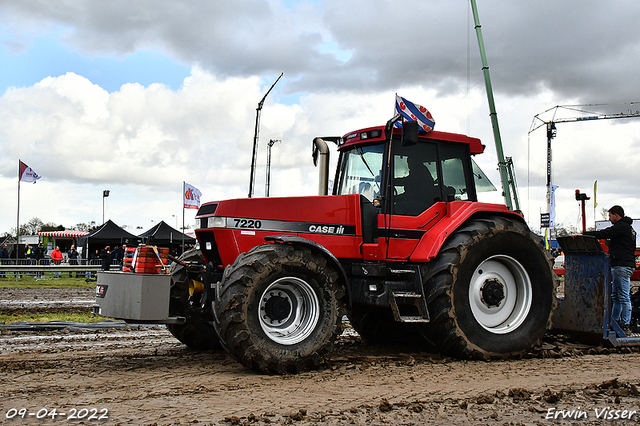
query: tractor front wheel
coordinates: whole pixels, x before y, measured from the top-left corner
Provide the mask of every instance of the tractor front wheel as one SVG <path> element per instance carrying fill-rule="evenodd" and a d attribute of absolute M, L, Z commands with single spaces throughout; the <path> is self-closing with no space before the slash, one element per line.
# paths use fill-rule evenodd
<path fill-rule="evenodd" d="M 327 263 L 325 258 L 309 249 L 282 244 L 265 244 L 240 255 L 226 271 L 219 293 L 219 299 L 214 304 L 214 323 L 225 349 L 236 359 L 248 368 L 269 373 L 295 372 L 320 365 L 323 355 L 332 349 L 333 342 L 342 332 L 343 303 L 340 299 L 344 293 L 339 284 L 337 271 Z"/>

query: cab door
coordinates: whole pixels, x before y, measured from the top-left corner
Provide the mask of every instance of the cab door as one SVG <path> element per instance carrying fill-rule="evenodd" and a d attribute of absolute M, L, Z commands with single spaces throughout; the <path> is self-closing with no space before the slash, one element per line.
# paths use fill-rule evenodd
<path fill-rule="evenodd" d="M 388 260 L 407 260 L 429 228 L 439 221 L 444 215 L 444 205 L 437 206 L 442 199 L 441 189 L 438 184 L 438 147 L 436 143 L 419 141 L 416 145 L 404 146 L 399 143 L 394 143 L 392 148 L 390 194 L 391 199 L 389 216 L 387 215 L 384 233 L 388 238 Z"/>
<path fill-rule="evenodd" d="M 392 159 L 391 192 L 392 202 L 386 233 L 389 238 L 388 259 L 408 260 L 421 244 L 425 248 L 430 245 L 428 231 L 447 215 L 447 203 L 454 201 L 475 201 L 476 199 L 468 145 L 453 142 L 420 140 L 416 145 L 408 146 L 394 144 Z"/>

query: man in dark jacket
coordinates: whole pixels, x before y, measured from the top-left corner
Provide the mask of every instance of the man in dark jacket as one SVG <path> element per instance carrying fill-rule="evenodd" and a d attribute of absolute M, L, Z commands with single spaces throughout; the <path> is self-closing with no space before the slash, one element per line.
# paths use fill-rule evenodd
<path fill-rule="evenodd" d="M 45 250 L 42 243 L 39 243 L 36 248 L 32 251 L 32 255 L 36 265 L 48 264 L 48 262 L 44 261 L 45 255 Z M 41 272 L 37 272 L 36 274 L 36 278 L 41 278 L 43 277 L 43 273 Z"/>
<path fill-rule="evenodd" d="M 9 264 L 9 253 L 7 249 L 7 244 L 3 244 L 0 248 L 0 264 Z M 0 278 L 4 278 L 5 276 L 5 272 L 3 271 L 4 272 L 0 272 Z"/>
<path fill-rule="evenodd" d="M 107 246 L 101 251 L 100 256 L 101 260 L 102 258 L 102 270 L 105 271 L 109 271 L 110 269 L 111 264 L 113 260 L 113 255 L 110 246 Z"/>
<path fill-rule="evenodd" d="M 71 245 L 71 247 L 67 254 L 69 262 L 69 266 L 70 265 L 78 266 L 78 258 L 79 254 L 75 247 L 75 245 Z M 77 278 L 79 275 L 78 271 L 75 272 Z M 72 273 L 70 271 L 69 273 L 69 277 L 72 277 Z"/>
<path fill-rule="evenodd" d="M 608 239 L 608 243 L 612 278 L 612 319 L 619 323 L 627 335 L 631 332 L 629 328 L 632 308 L 630 298 L 630 278 L 635 269 L 636 232 L 632 226 L 634 220 L 625 216 L 622 206 L 614 205 L 608 212 L 612 226 L 598 231 L 587 231 L 582 234 L 593 236 L 599 239 Z"/>

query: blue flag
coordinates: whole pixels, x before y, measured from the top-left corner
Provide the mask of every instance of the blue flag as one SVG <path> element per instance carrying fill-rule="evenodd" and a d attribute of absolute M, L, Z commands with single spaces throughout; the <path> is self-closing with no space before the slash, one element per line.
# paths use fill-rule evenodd
<path fill-rule="evenodd" d="M 419 126 L 419 131 L 422 133 L 427 133 L 432 131 L 435 125 L 435 122 L 429 111 L 424 107 L 413 103 L 401 97 L 396 94 L 395 108 L 396 112 L 402 114 L 405 120 L 410 121 L 417 121 Z M 396 121 L 396 127 L 401 127 L 401 123 Z"/>

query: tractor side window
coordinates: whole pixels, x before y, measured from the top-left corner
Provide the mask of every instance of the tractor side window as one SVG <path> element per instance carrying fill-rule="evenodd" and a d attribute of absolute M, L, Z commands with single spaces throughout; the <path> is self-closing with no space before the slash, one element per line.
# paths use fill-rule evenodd
<path fill-rule="evenodd" d="M 441 144 L 440 152 L 443 183 L 443 190 L 446 197 L 453 196 L 453 200 L 469 200 L 470 195 L 467 187 L 468 177 L 468 172 L 465 161 L 469 156 L 467 147 L 463 145 L 445 144 Z"/>
<path fill-rule="evenodd" d="M 371 202 L 380 195 L 380 191 L 382 179 L 382 166 L 383 160 L 384 144 L 355 147 L 343 154 L 340 173 L 338 179 L 338 184 L 335 195 L 360 194 Z"/>
<path fill-rule="evenodd" d="M 394 145 L 393 170 L 394 168 L 393 194 L 394 200 L 393 204 L 394 208 L 393 213 L 403 215 L 417 216 L 436 202 L 440 200 L 440 191 L 437 185 L 437 145 L 432 143 L 419 143 L 411 146 Z"/>

